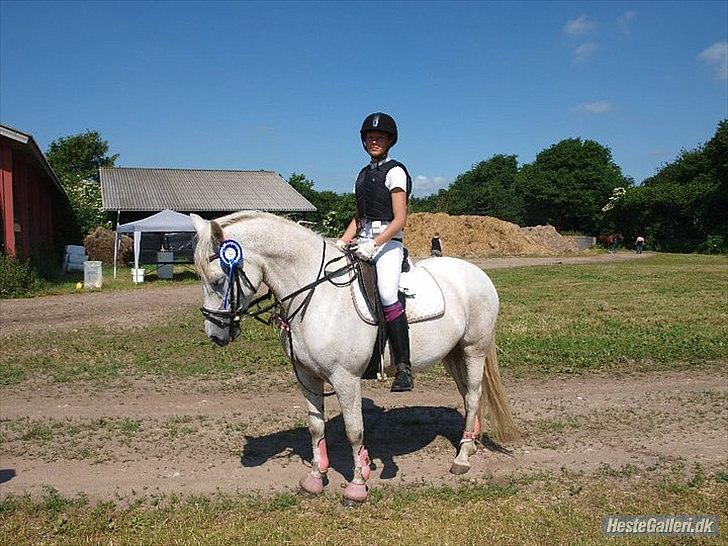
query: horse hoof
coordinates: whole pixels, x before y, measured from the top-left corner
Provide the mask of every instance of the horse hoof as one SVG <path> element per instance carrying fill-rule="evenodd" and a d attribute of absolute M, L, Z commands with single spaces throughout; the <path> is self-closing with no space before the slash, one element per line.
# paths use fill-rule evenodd
<path fill-rule="evenodd" d="M 308 473 L 305 478 L 304 478 L 299 482 L 300 486 L 304 492 L 314 495 L 317 495 L 323 492 L 324 486 L 322 477 L 316 477 Z"/>
<path fill-rule="evenodd" d="M 453 463 L 450 469 L 450 473 L 451 473 L 455 475 L 461 475 L 465 474 L 470 470 L 469 466 Z"/>
<path fill-rule="evenodd" d="M 361 484 L 349 483 L 344 492 L 344 504 L 347 506 L 355 506 L 364 502 L 367 498 L 368 490 L 366 484 Z"/>
<path fill-rule="evenodd" d="M 342 499 L 341 504 L 346 508 L 354 508 L 358 507 L 364 503 L 356 501 L 355 501 L 351 499 L 343 498 Z"/>

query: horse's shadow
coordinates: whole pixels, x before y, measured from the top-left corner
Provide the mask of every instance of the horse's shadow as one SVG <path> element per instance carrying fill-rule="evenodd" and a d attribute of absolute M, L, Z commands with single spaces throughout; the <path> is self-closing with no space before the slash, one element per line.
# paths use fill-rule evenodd
<path fill-rule="evenodd" d="M 423 406 L 391 409 L 387 411 L 377 405 L 370 399 L 364 397 L 362 406 L 366 445 L 372 460 L 381 460 L 383 466 L 380 479 L 391 479 L 397 475 L 398 467 L 394 460 L 395 456 L 412 453 L 422 449 L 439 437 L 444 437 L 457 449 L 464 425 L 464 418 L 456 409 L 441 407 Z M 245 443 L 241 457 L 243 467 L 256 467 L 273 458 L 292 458 L 296 456 L 309 462 L 312 458 L 311 439 L 307 427 L 299 427 L 258 437 L 245 436 Z M 338 415 L 326 423 L 327 446 L 331 467 L 350 480 L 352 476 L 352 452 L 346 436 L 342 415 Z M 489 450 L 504 451 L 502 447 L 487 439 L 483 442 Z"/>

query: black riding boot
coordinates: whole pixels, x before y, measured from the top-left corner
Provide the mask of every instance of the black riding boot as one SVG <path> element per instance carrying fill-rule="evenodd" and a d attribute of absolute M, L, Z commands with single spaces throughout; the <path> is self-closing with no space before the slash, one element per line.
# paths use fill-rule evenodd
<path fill-rule="evenodd" d="M 396 365 L 396 376 L 391 388 L 391 392 L 398 392 L 411 391 L 414 383 L 411 368 L 408 327 L 407 320 L 404 312 L 395 319 L 387 323 L 387 333 L 390 345 Z"/>

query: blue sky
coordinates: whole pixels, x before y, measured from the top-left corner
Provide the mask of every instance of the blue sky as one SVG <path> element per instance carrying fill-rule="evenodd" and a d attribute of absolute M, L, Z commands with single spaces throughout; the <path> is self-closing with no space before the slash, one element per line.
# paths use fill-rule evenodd
<path fill-rule="evenodd" d="M 0 121 L 33 134 L 44 151 L 52 139 L 90 129 L 99 130 L 123 166 L 276 170 L 286 178 L 294 171 L 305 173 L 319 190 L 351 191 L 353 177 L 366 160 L 357 132 L 364 116 L 378 110 L 392 113 L 400 128 L 400 141 L 391 154 L 409 167 L 419 196 L 445 186 L 474 164 L 497 153 L 518 154 L 520 164 L 531 162 L 539 151 L 567 137 L 592 138 L 609 147 L 624 173 L 639 182 L 679 153 L 711 138 L 720 119 L 728 117 L 728 2 L 329 2 L 167 2 L 0 2 Z"/>

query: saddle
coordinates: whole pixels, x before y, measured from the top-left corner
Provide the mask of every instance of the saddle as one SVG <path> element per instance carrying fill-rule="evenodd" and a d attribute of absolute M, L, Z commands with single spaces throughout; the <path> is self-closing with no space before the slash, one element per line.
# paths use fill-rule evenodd
<path fill-rule="evenodd" d="M 377 273 L 373 263 L 352 257 L 354 262 L 358 282 L 350 284 L 353 303 L 359 317 L 366 323 L 377 327 L 377 334 L 371 358 L 362 379 L 384 379 L 384 361 L 383 357 L 387 343 L 386 324 L 377 286 Z M 405 311 L 409 324 L 439 318 L 445 313 L 444 296 L 436 280 L 425 267 L 413 265 L 405 253 L 399 287 L 399 299 Z"/>

